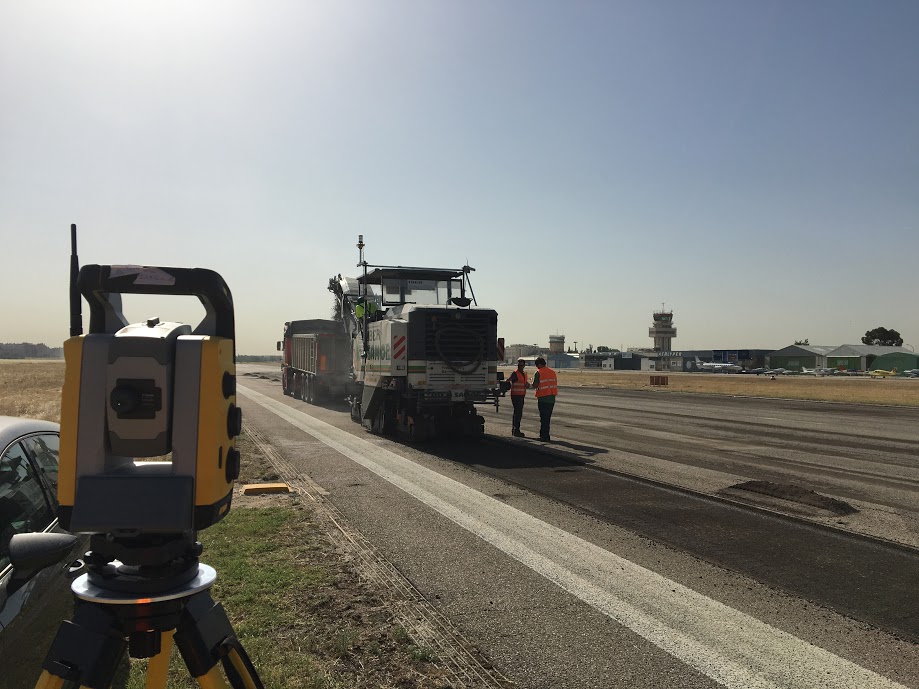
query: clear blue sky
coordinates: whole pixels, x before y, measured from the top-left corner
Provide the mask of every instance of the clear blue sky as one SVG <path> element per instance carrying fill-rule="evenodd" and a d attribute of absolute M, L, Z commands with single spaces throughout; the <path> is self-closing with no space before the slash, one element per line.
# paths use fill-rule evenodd
<path fill-rule="evenodd" d="M 646 328 L 662 302 L 675 311 L 676 348 L 780 347 L 807 336 L 812 344 L 850 344 L 875 325 L 895 328 L 919 348 L 919 2 L 886 0 L 586 2 L 486 1 L 223 2 L 12 2 L 0 4 L 0 234 L 4 277 L 0 308 L 0 341 L 61 342 L 68 335 L 67 284 L 70 222 L 79 223 L 82 262 L 209 267 L 222 273 L 235 295 L 239 353 L 271 353 L 285 320 L 325 316 L 330 312 L 329 276 L 356 272 L 356 237 L 363 232 L 370 262 L 451 267 L 471 263 L 478 302 L 499 310 L 499 331 L 509 342 L 545 343 L 552 332 L 584 345 L 651 345 Z M 190 320 L 186 302 L 129 304 L 129 316 Z"/>

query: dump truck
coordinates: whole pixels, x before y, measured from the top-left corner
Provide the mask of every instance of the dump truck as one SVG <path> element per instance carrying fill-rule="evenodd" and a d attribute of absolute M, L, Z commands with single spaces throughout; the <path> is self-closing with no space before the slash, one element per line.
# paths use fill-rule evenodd
<path fill-rule="evenodd" d="M 351 374 L 351 344 L 341 322 L 333 320 L 314 319 L 290 321 L 284 324 L 283 340 L 277 342 L 277 349 L 282 352 L 281 378 L 284 393 L 312 404 L 318 404 L 330 400 L 345 400 L 351 390 L 353 378 Z"/>
<path fill-rule="evenodd" d="M 473 269 L 467 265 L 456 269 L 369 265 L 364 258 L 363 235 L 358 241 L 361 274 L 355 277 L 332 276 L 327 287 L 335 296 L 343 328 L 351 345 L 351 386 L 348 395 L 352 418 L 380 436 L 398 432 L 412 442 L 446 435 L 481 436 L 484 432 L 484 418 L 476 412 L 476 404 L 498 404 L 502 393 L 499 387 L 498 352 L 504 348 L 497 338 L 497 311 L 477 306 L 469 277 Z"/>

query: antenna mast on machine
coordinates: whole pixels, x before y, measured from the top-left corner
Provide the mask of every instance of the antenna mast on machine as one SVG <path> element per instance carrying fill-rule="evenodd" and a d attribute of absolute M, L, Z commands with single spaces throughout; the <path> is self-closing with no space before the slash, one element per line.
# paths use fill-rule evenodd
<path fill-rule="evenodd" d="M 357 247 L 359 250 L 359 262 L 356 267 L 362 267 L 362 266 L 366 269 L 367 264 L 364 258 L 364 249 L 365 245 L 363 241 L 363 236 L 361 233 L 359 236 Z"/>
<path fill-rule="evenodd" d="M 472 298 L 472 302 L 478 306 L 472 286 L 471 282 L 470 273 L 475 271 L 475 269 L 468 265 L 468 257 L 467 259 L 467 265 L 464 265 L 462 269 L 466 283 L 470 291 Z"/>
<path fill-rule="evenodd" d="M 363 235 L 360 233 L 357 246 L 359 250 L 359 262 L 356 267 L 363 267 L 363 277 L 361 291 L 362 307 L 363 311 L 362 316 L 362 337 L 363 345 L 362 358 L 366 360 L 367 356 L 368 341 L 367 322 L 369 310 L 367 300 L 367 263 L 364 256 L 364 246 Z"/>

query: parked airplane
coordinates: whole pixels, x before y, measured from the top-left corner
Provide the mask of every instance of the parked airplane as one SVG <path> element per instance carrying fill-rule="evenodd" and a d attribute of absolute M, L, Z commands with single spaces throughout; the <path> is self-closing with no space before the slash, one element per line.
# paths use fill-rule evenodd
<path fill-rule="evenodd" d="M 700 370 L 708 372 L 719 372 L 728 373 L 739 372 L 743 370 L 742 366 L 735 364 L 725 363 L 703 362 L 696 356 L 696 365 Z"/>
<path fill-rule="evenodd" d="M 872 377 L 878 377 L 885 378 L 889 376 L 893 376 L 897 375 L 897 369 L 893 368 L 892 370 L 877 369 L 869 371 L 869 375 Z"/>
<path fill-rule="evenodd" d="M 913 378 L 919 378 L 919 369 L 910 369 L 902 372 L 902 375 Z"/>

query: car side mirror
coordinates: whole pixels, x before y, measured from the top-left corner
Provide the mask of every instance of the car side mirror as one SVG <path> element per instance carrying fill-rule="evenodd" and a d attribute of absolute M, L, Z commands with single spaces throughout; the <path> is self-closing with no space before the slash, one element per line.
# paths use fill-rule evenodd
<path fill-rule="evenodd" d="M 26 533 L 14 535 L 9 544 L 9 555 L 13 568 L 13 576 L 10 582 L 10 591 L 18 589 L 35 574 L 45 568 L 62 560 L 67 556 L 78 541 L 77 537 L 71 534 L 51 533 Z"/>
<path fill-rule="evenodd" d="M 277 347 L 277 351 L 281 351 L 282 349 L 282 343 L 281 341 L 277 341 L 276 345 Z"/>

